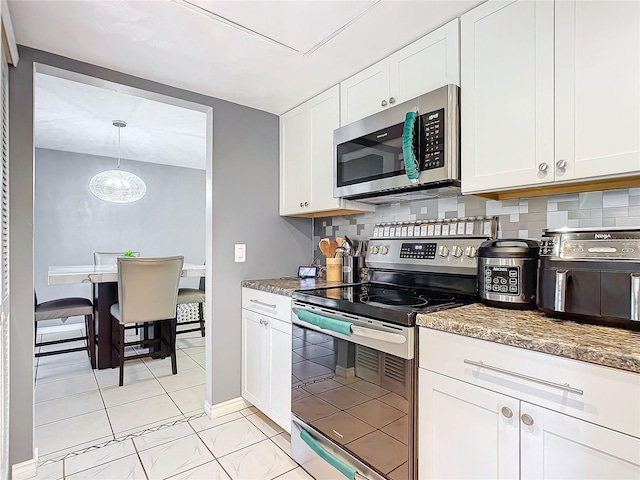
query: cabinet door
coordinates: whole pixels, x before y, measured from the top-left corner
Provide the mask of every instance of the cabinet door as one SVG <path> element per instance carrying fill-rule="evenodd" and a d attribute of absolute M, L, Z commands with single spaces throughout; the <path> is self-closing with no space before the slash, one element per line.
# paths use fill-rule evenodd
<path fill-rule="evenodd" d="M 360 119 L 381 111 L 389 106 L 389 58 L 388 57 L 340 83 L 341 104 L 341 125 L 346 125 Z"/>
<path fill-rule="evenodd" d="M 340 127 L 340 87 L 337 85 L 308 102 L 311 158 L 311 199 L 310 210 L 315 212 L 340 208 L 340 201 L 333 196 L 335 155 L 333 145 L 333 131 Z"/>
<path fill-rule="evenodd" d="M 449 23 L 393 54 L 389 57 L 390 71 L 390 98 L 394 99 L 396 103 L 401 103 L 448 84 L 460 85 L 459 64 L 460 57 L 459 42 L 459 20 L 455 19 Z"/>
<path fill-rule="evenodd" d="M 269 411 L 265 412 L 279 425 L 290 434 L 291 422 L 291 401 L 292 339 L 291 324 L 274 319 L 267 319 L 268 325 L 269 365 Z"/>
<path fill-rule="evenodd" d="M 640 478 L 640 439 L 633 437 L 537 406 L 522 402 L 521 411 L 523 415 L 528 415 L 533 423 L 529 427 L 522 421 L 521 426 L 521 479 L 636 479 Z"/>
<path fill-rule="evenodd" d="M 265 389 L 267 385 L 266 379 L 267 369 L 267 351 L 266 344 L 267 340 L 266 329 L 264 325 L 264 317 L 256 313 L 243 309 L 242 316 L 242 396 L 258 408 L 263 409 L 268 407 L 265 397 Z"/>
<path fill-rule="evenodd" d="M 519 401 L 515 399 L 419 368 L 419 479 L 458 479 L 519 478 Z"/>
<path fill-rule="evenodd" d="M 501 190 L 553 181 L 554 137 L 554 47 L 554 2 L 521 0 L 486 2 L 461 17 L 461 157 L 462 188 L 464 193 Z"/>
<path fill-rule="evenodd" d="M 304 104 L 280 116 L 280 215 L 303 213 L 306 211 L 310 202 L 310 165 L 311 153 L 309 145 L 309 125 L 307 104 Z"/>
<path fill-rule="evenodd" d="M 566 161 L 565 169 L 555 169 L 556 179 L 585 178 L 639 172 L 640 165 L 640 1 L 577 1 L 555 1 L 556 21 L 556 81 L 555 94 L 556 116 L 556 162 Z"/>

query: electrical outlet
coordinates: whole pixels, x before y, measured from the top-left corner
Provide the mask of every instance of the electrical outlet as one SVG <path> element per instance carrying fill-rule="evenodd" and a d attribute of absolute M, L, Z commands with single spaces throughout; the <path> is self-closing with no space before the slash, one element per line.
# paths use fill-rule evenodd
<path fill-rule="evenodd" d="M 238 263 L 246 262 L 246 244 L 235 244 L 235 262 Z"/>

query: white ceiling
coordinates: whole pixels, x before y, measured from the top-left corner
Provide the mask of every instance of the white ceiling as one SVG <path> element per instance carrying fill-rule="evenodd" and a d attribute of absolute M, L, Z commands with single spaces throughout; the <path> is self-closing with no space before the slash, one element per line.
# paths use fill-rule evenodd
<path fill-rule="evenodd" d="M 483 0 L 359 1 L 230 1 L 188 0 L 80 1 L 14 0 L 9 2 L 17 43 L 93 64 L 278 114 L 286 111 L 397 50 L 479 4 Z"/>
<path fill-rule="evenodd" d="M 35 147 L 79 153 L 114 157 L 118 157 L 118 129 L 112 125 L 112 120 L 124 120 L 128 124 L 121 132 L 121 158 L 191 168 L 206 169 L 206 117 L 204 113 L 102 88 L 42 74 L 37 74 L 35 96 Z"/>

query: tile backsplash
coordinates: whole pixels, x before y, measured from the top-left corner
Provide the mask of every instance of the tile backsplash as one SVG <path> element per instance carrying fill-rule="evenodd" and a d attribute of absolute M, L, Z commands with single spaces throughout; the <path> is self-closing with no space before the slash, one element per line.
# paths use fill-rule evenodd
<path fill-rule="evenodd" d="M 374 227 L 377 223 L 491 215 L 499 217 L 498 236 L 502 238 L 528 238 L 539 239 L 545 228 L 581 227 L 640 226 L 640 188 L 632 188 L 608 191 L 599 191 L 497 201 L 475 196 L 462 196 L 423 200 L 378 206 L 376 212 L 355 215 L 319 218 L 314 220 L 314 238 L 316 246 L 320 238 L 347 235 L 355 239 L 367 239 L 372 237 Z"/>

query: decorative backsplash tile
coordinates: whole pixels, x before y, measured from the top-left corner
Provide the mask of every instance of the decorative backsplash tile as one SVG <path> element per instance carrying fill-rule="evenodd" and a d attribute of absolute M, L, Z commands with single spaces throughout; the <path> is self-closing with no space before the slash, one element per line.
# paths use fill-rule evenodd
<path fill-rule="evenodd" d="M 372 238 L 374 226 L 379 223 L 423 220 L 460 217 L 472 217 L 492 215 L 499 216 L 498 237 L 503 238 L 526 238 L 539 239 L 544 229 L 567 227 L 640 226 L 640 188 L 589 192 L 550 196 L 497 201 L 475 196 L 460 196 L 378 206 L 376 212 L 356 215 L 320 218 L 314 219 L 314 230 L 315 244 L 323 237 L 348 236 L 358 240 Z"/>

